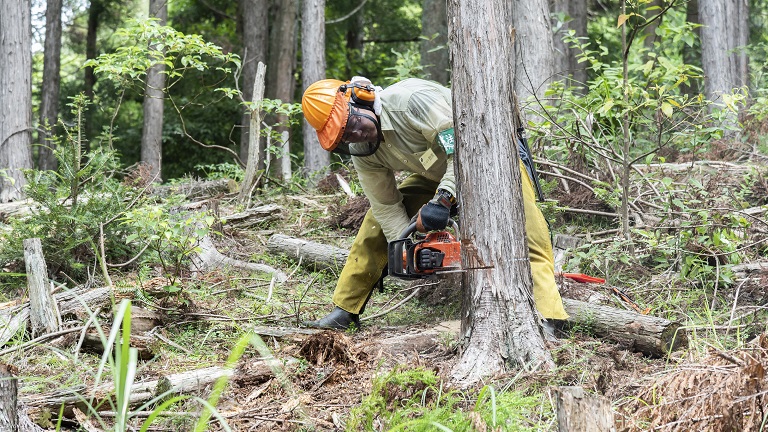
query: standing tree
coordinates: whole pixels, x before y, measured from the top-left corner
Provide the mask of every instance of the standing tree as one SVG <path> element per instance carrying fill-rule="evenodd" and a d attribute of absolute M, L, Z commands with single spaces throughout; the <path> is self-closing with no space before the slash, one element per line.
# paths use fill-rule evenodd
<path fill-rule="evenodd" d="M 456 166 L 457 181 L 462 204 L 462 265 L 470 270 L 464 275 L 465 293 L 462 310 L 462 334 L 467 338 L 463 355 L 453 371 L 454 379 L 468 384 L 504 370 L 508 364 L 554 367 L 554 363 L 545 346 L 534 308 L 531 273 L 524 227 L 524 210 L 515 129 L 513 93 L 515 69 L 514 34 L 512 24 L 512 3 L 506 0 L 449 0 L 449 26 L 453 51 L 452 65 L 454 118 L 457 141 Z"/>
<path fill-rule="evenodd" d="M 91 0 L 88 12 L 86 43 L 86 61 L 92 60 L 96 58 L 98 53 L 97 48 L 97 35 L 100 22 L 107 9 L 106 0 Z M 93 67 L 87 66 L 84 69 L 84 94 L 89 101 L 93 101 L 96 78 Z M 92 110 L 85 111 L 84 131 L 83 135 L 88 139 L 92 139 L 92 134 L 94 127 L 92 117 Z M 88 141 L 85 141 L 85 147 L 88 148 Z"/>
<path fill-rule="evenodd" d="M 278 99 L 286 103 L 292 102 L 295 85 L 294 73 L 296 64 L 296 44 L 297 38 L 298 4 L 297 0 L 278 0 L 277 5 L 276 17 L 269 53 L 269 63 L 267 67 L 267 76 L 266 97 L 273 99 Z M 274 172 L 279 178 L 283 178 L 286 173 L 282 166 L 285 162 L 290 163 L 290 155 L 288 145 L 288 140 L 285 140 L 283 147 L 277 158 L 272 157 Z M 288 125 L 288 119 L 287 115 L 279 114 L 275 123 L 282 125 L 275 128 L 275 132 L 279 133 L 284 137 L 289 130 Z"/>
<path fill-rule="evenodd" d="M 587 36 L 587 0 L 552 0 L 550 5 L 553 16 L 553 42 L 555 50 L 555 71 L 557 79 L 570 78 L 574 85 L 586 88 L 587 71 L 584 65 L 578 63 L 578 50 L 569 46 L 563 39 L 570 31 L 574 31 L 574 37 L 583 38 Z"/>
<path fill-rule="evenodd" d="M 156 62 L 147 70 L 146 85 L 143 106 L 143 124 L 141 146 L 141 161 L 148 166 L 150 175 L 154 181 L 161 182 L 162 154 L 162 141 L 163 115 L 165 88 L 165 65 L 159 57 Z M 158 19 L 159 25 L 165 25 L 167 21 L 167 0 L 149 0 L 149 17 Z M 154 47 L 153 50 L 162 48 Z"/>
<path fill-rule="evenodd" d="M 424 67 L 428 79 L 436 81 L 444 85 L 449 85 L 450 77 L 449 51 L 447 47 L 448 36 L 447 35 L 447 4 L 446 0 L 424 0 L 422 10 L 422 35 L 426 38 L 421 43 L 420 47 L 421 57 L 421 63 Z"/>
<path fill-rule="evenodd" d="M 699 12 L 699 19 L 701 23 L 702 65 L 705 77 L 704 82 L 705 95 L 710 100 L 715 101 L 719 99 L 723 93 L 730 93 L 734 87 L 738 87 L 736 64 L 733 60 L 734 53 L 730 50 L 735 48 L 731 43 L 735 38 L 731 36 L 733 28 L 729 28 L 729 19 L 736 18 L 727 16 L 729 0 L 702 0 L 698 2 Z M 731 120 L 735 123 L 735 115 Z"/>
<path fill-rule="evenodd" d="M 325 78 L 326 69 L 325 56 L 325 0 L 303 0 L 301 16 L 302 76 L 303 89 L 317 81 Z M 330 153 L 321 148 L 316 131 L 303 119 L 304 157 L 305 174 L 317 178 L 316 174 L 322 174 L 326 172 L 330 164 Z"/>
<path fill-rule="evenodd" d="M 62 28 L 61 24 L 62 0 L 48 0 L 46 11 L 46 31 L 44 47 L 44 56 L 43 79 L 41 89 L 40 120 L 41 130 L 39 134 L 38 166 L 39 170 L 55 170 L 58 165 L 53 153 L 55 143 L 49 139 L 58 121 L 58 108 L 60 84 L 60 61 Z"/>
<path fill-rule="evenodd" d="M 0 202 L 7 202 L 17 200 L 23 196 L 23 186 L 27 183 L 22 170 L 33 167 L 31 148 L 32 135 L 31 76 L 31 18 L 30 0 L 0 0 L 0 7 L 0 77 Z"/>
<path fill-rule="evenodd" d="M 516 55 L 515 83 L 514 90 L 522 101 L 532 96 L 542 99 L 548 83 L 553 79 L 555 61 L 554 56 L 553 35 L 551 30 L 548 0 L 517 0 L 513 2 L 512 23 L 515 29 L 515 35 L 516 46 L 514 51 Z"/>
<path fill-rule="evenodd" d="M 268 24 L 269 20 L 269 0 L 240 0 L 239 4 L 241 21 L 241 29 L 244 51 L 242 55 L 242 83 L 241 87 L 244 101 L 251 101 L 253 97 L 253 88 L 258 62 L 267 63 L 267 53 L 269 30 Z M 241 122 L 240 150 L 239 154 L 242 161 L 246 161 L 248 157 L 250 111 L 245 109 Z M 260 165 L 257 169 L 263 169 L 264 158 L 262 149 L 260 159 Z"/>

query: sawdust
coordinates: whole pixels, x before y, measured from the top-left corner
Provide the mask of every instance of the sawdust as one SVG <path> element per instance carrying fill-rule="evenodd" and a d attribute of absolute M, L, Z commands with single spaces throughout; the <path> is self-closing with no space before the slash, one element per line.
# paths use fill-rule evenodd
<path fill-rule="evenodd" d="M 621 431 L 628 432 L 649 430 L 670 431 L 689 431 L 693 430 L 707 432 L 738 431 L 758 431 L 768 416 L 768 381 L 765 376 L 768 365 L 768 338 L 764 333 L 745 349 L 730 352 L 714 351 L 699 363 L 679 365 L 675 368 L 653 377 L 631 398 L 619 408 Z"/>

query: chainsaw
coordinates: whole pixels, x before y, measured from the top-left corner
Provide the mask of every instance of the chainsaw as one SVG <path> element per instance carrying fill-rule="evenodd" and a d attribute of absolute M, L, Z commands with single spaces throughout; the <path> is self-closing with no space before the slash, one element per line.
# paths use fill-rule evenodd
<path fill-rule="evenodd" d="M 467 271 L 461 265 L 461 243 L 458 237 L 458 224 L 453 219 L 449 219 L 449 225 L 456 234 L 446 230 L 421 234 L 417 232 L 415 222 L 411 223 L 401 234 L 399 239 L 393 241 L 388 244 L 388 275 L 404 279 L 419 279 L 430 278 L 441 274 Z M 594 277 L 578 273 L 557 273 L 557 275 L 583 283 L 605 283 L 604 279 Z"/>
<path fill-rule="evenodd" d="M 417 233 L 415 221 L 409 225 L 401 234 L 399 239 L 393 241 L 388 244 L 388 275 L 404 279 L 420 279 L 433 277 L 439 274 L 463 271 L 461 265 L 461 245 L 459 240 L 447 230 L 431 232 L 424 235 Z M 458 236 L 458 225 L 453 219 L 449 219 L 449 225 Z"/>

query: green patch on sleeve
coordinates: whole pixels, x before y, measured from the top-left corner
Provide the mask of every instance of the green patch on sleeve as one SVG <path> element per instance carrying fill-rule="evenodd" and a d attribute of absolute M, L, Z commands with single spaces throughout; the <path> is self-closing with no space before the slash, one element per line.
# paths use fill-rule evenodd
<path fill-rule="evenodd" d="M 443 148 L 448 156 L 454 153 L 455 147 L 454 128 L 450 128 L 443 131 L 438 134 L 437 140 Z"/>

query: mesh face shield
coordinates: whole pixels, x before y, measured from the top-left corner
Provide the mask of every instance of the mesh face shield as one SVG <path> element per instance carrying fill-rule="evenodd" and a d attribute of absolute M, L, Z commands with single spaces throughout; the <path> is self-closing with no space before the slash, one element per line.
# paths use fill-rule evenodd
<path fill-rule="evenodd" d="M 348 124 L 352 121 L 353 116 L 357 116 L 366 118 L 370 120 L 375 124 L 377 132 L 377 137 L 376 142 L 356 142 L 354 143 L 345 141 L 344 137 L 332 151 L 338 154 L 360 157 L 364 157 L 372 155 L 378 150 L 383 137 L 378 119 L 372 113 L 368 113 L 369 108 L 360 106 L 350 102 L 350 108 Z"/>

